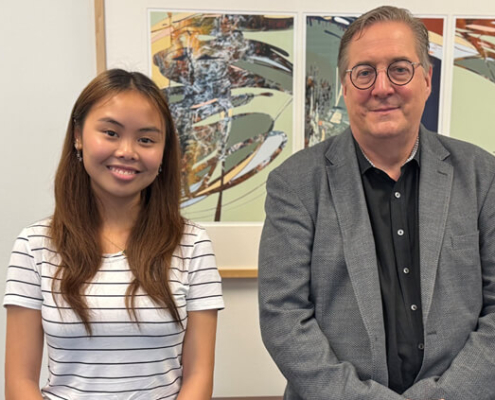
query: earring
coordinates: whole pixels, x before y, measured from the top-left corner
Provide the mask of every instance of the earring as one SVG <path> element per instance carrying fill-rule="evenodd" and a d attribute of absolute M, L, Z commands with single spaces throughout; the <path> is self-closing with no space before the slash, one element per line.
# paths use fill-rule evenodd
<path fill-rule="evenodd" d="M 74 147 L 76 151 L 76 157 L 79 162 L 81 162 L 83 161 L 81 149 L 78 148 L 78 144 L 76 140 L 74 143 Z"/>

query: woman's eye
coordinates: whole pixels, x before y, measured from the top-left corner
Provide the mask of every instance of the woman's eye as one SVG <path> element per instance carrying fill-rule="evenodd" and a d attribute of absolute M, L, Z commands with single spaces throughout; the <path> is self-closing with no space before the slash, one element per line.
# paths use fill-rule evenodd
<path fill-rule="evenodd" d="M 154 140 L 153 140 L 149 138 L 143 137 L 145 138 L 140 138 L 139 141 L 144 144 L 150 144 L 154 143 Z"/>
<path fill-rule="evenodd" d="M 116 137 L 117 135 L 117 133 L 111 130 L 105 130 L 104 133 L 108 136 L 112 137 Z"/>

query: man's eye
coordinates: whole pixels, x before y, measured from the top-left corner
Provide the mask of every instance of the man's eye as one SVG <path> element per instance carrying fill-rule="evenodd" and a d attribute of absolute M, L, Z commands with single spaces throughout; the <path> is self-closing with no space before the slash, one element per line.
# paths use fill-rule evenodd
<path fill-rule="evenodd" d="M 373 70 L 368 69 L 364 69 L 362 70 L 358 70 L 357 73 L 357 77 L 360 78 L 366 78 L 370 76 L 373 72 Z"/>

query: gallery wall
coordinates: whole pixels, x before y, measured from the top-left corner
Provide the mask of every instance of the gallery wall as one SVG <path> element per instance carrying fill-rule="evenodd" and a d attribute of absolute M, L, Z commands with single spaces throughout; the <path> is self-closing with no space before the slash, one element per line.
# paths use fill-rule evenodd
<path fill-rule="evenodd" d="M 0 149 L 1 192 L 0 223 L 0 263 L 1 267 L 0 294 L 4 292 L 5 273 L 13 240 L 23 227 L 51 213 L 53 206 L 53 179 L 70 110 L 81 89 L 96 75 L 95 41 L 93 0 L 3 0 L 0 4 L 0 131 L 2 142 Z M 256 279 L 224 279 L 226 309 L 221 312 L 219 318 L 215 383 L 215 396 L 234 396 L 279 395 L 283 392 L 284 380 L 270 359 L 261 342 L 258 324 Z M 205 2 L 197 0 L 183 0 L 175 4 L 176 9 L 252 12 L 290 13 L 295 15 L 299 24 L 296 28 L 295 49 L 303 49 L 302 21 L 304 13 L 335 13 L 350 14 L 361 13 L 382 3 L 378 1 L 351 0 L 342 2 L 314 0 L 251 0 L 247 3 L 222 0 L 210 0 L 205 10 Z M 478 17 L 482 16 L 495 17 L 495 3 L 489 0 L 461 1 L 440 0 L 436 2 L 417 0 L 410 11 L 423 16 L 447 16 L 445 44 L 447 60 L 451 56 L 453 40 L 453 17 L 457 15 Z M 445 67 L 444 78 L 441 131 L 446 135 L 450 133 L 452 81 L 454 69 Z M 294 70 L 295 104 L 294 131 L 302 129 L 302 89 L 304 85 L 304 73 L 300 70 Z M 171 1 L 131 0 L 118 0 L 122 23 L 126 26 L 126 19 L 132 7 L 164 7 L 165 2 L 170 8 Z M 0 311 L 0 374 L 3 378 L 5 326 L 5 310 Z M 394 5 L 411 7 L 411 2 L 395 0 Z M 127 66 L 134 69 L 142 67 L 129 61 Z M 0 379 L 0 393 L 3 393 L 4 379 Z M 302 141 L 294 144 L 294 149 L 302 147 Z M 302 52 L 296 52 L 295 57 L 303 57 Z M 303 65 L 300 58 L 296 65 Z"/>
<path fill-rule="evenodd" d="M 0 136 L 0 167 L 3 172 L 0 178 L 0 262 L 1 268 L 0 291 L 3 295 L 5 288 L 5 275 L 13 242 L 23 227 L 51 214 L 53 207 L 52 191 L 54 175 L 68 118 L 73 103 L 84 86 L 95 74 L 95 57 L 93 11 L 92 1 L 38 0 L 22 1 L 6 0 L 0 2 Z M 4 397 L 5 312 L 2 306 L 0 313 L 0 399 Z"/>

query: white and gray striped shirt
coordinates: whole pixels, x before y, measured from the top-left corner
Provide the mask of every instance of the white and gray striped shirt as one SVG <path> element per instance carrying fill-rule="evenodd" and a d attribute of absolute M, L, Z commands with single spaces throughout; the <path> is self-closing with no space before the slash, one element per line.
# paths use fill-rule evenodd
<path fill-rule="evenodd" d="M 59 263 L 59 257 L 48 236 L 49 218 L 24 229 L 15 242 L 8 269 L 4 306 L 12 305 L 41 310 L 43 327 L 48 350 L 49 379 L 41 391 L 46 399 L 120 399 L 175 399 L 180 389 L 182 373 L 181 356 L 185 331 L 173 321 L 167 310 L 158 306 L 141 290 L 135 298 L 139 325 L 130 318 L 124 303 L 124 295 L 132 276 L 125 255 L 121 253 L 103 256 L 101 266 L 95 277 L 88 285 L 85 294 L 88 306 L 91 310 L 91 325 L 94 335 L 88 336 L 81 321 L 58 295 L 58 308 L 53 300 L 52 285 L 53 276 Z M 174 253 L 170 274 L 170 284 L 183 324 L 187 327 L 187 312 L 192 311 L 223 308 L 224 304 L 221 290 L 221 280 L 216 265 L 211 243 L 204 229 L 188 221 L 180 246 Z"/>

